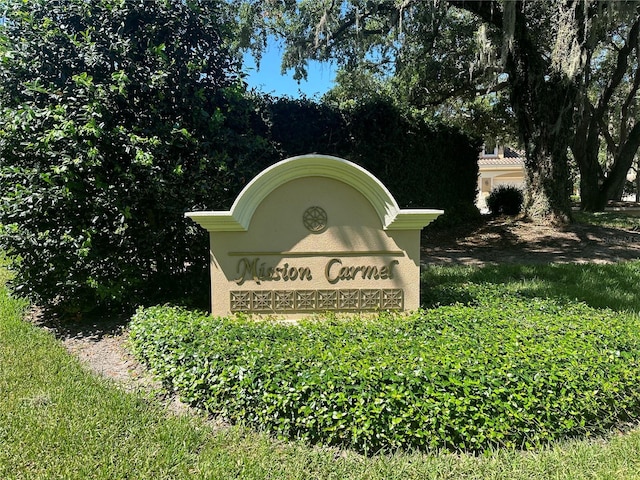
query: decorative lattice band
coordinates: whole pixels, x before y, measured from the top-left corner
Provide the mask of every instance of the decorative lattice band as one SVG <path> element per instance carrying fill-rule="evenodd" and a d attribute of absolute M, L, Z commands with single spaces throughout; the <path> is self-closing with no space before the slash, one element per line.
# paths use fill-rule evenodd
<path fill-rule="evenodd" d="M 341 289 L 337 290 L 316 290 L 230 291 L 231 312 L 278 312 L 301 311 L 366 310 L 391 310 L 402 309 L 404 297 L 402 289 Z"/>

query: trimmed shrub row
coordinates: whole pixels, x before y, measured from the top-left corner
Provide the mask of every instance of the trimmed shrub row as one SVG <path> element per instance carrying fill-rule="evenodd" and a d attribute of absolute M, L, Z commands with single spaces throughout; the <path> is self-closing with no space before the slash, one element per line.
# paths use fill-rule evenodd
<path fill-rule="evenodd" d="M 382 315 L 376 318 L 307 320 L 294 324 L 213 317 L 176 308 L 156 307 L 138 310 L 131 323 L 130 337 L 134 353 L 187 402 L 233 421 L 267 430 L 280 437 L 351 448 L 366 453 L 402 448 L 482 451 L 499 446 L 528 449 L 561 438 L 605 432 L 618 423 L 640 419 L 640 324 L 633 316 L 592 309 L 582 304 L 561 305 L 548 300 L 524 300 L 505 298 L 473 307 L 459 305 L 418 312 L 410 316 Z"/>

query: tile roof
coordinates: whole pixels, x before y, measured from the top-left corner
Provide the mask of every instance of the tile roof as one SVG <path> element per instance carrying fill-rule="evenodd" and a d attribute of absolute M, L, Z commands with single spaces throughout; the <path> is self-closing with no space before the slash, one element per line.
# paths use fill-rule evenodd
<path fill-rule="evenodd" d="M 477 163 L 481 166 L 524 166 L 524 153 L 504 146 L 504 154 L 499 154 L 498 156 L 488 155 L 480 155 Z"/>
<path fill-rule="evenodd" d="M 521 160 L 524 161 L 524 152 L 515 150 L 510 148 L 511 147 L 504 147 L 504 157 L 507 158 L 516 158 Z"/>
<path fill-rule="evenodd" d="M 516 157 L 518 158 L 504 158 L 494 157 L 492 158 L 479 158 L 478 163 L 480 165 L 488 166 L 501 165 L 506 165 L 523 166 L 524 162 L 522 158 Z"/>

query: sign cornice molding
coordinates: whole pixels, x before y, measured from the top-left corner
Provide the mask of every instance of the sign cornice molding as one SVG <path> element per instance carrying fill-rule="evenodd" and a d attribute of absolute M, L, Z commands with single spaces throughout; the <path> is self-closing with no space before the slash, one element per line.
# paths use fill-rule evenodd
<path fill-rule="evenodd" d="M 389 191 L 378 179 L 363 168 L 356 164 L 340 158 L 326 155 L 310 154 L 290 158 L 279 162 L 266 169 L 244 187 L 229 211 L 215 211 L 189 212 L 184 215 L 195 221 L 210 232 L 219 231 L 247 231 L 254 213 L 263 200 L 273 191 L 280 186 L 295 179 L 309 177 L 323 177 L 338 180 L 351 186 L 360 192 L 372 205 L 379 217 L 384 230 L 409 230 L 422 228 L 442 214 L 443 210 L 425 209 L 401 209 Z"/>

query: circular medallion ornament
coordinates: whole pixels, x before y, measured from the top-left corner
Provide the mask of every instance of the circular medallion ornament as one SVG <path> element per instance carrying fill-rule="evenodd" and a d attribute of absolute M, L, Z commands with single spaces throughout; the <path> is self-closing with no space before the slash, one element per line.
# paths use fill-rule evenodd
<path fill-rule="evenodd" d="M 314 206 L 309 208 L 304 212 L 303 217 L 303 223 L 306 228 L 313 233 L 321 233 L 326 229 L 327 225 L 327 215 L 326 211 L 322 207 Z"/>

